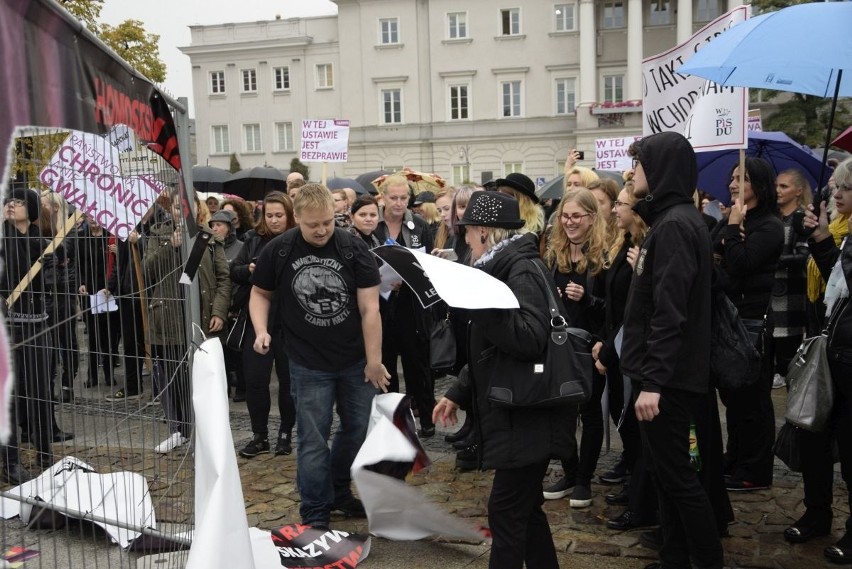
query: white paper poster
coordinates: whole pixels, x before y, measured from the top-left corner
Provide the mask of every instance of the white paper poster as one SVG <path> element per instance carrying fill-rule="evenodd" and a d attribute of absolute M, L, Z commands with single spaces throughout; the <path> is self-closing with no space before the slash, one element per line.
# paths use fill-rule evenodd
<path fill-rule="evenodd" d="M 348 155 L 349 120 L 303 120 L 301 131 L 300 161 L 307 162 L 347 162 Z"/>
<path fill-rule="evenodd" d="M 723 87 L 699 77 L 679 74 L 678 69 L 685 63 L 703 46 L 732 26 L 747 19 L 749 6 L 740 6 L 710 22 L 685 42 L 665 52 L 643 60 L 643 137 L 660 132 L 679 132 L 688 139 L 696 151 L 744 148 L 747 144 L 747 122 L 748 90 L 743 88 Z"/>
<path fill-rule="evenodd" d="M 628 154 L 628 149 L 632 143 L 641 139 L 640 135 L 620 138 L 597 139 L 595 142 L 595 169 L 622 172 L 631 168 L 632 164 L 632 159 Z"/>

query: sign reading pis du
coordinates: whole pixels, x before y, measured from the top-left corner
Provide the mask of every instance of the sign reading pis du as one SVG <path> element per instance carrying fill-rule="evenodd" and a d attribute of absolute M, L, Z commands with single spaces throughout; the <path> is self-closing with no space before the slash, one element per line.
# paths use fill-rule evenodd
<path fill-rule="evenodd" d="M 301 130 L 300 161 L 307 162 L 346 162 L 348 158 L 348 145 L 350 120 L 343 120 L 303 120 Z"/>

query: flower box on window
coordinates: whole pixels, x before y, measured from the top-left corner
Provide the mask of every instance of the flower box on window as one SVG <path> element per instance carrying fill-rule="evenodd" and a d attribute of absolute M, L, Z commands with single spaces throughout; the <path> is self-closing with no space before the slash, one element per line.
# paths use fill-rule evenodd
<path fill-rule="evenodd" d="M 609 102 L 593 103 L 590 107 L 591 115 L 614 114 L 619 113 L 642 112 L 642 100 L 628 100 L 630 101 L 614 102 Z"/>

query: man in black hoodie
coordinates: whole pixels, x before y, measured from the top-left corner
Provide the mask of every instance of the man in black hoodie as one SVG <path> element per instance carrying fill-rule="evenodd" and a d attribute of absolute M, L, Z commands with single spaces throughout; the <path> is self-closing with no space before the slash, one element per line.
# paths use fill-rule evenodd
<path fill-rule="evenodd" d="M 634 181 L 636 192 L 649 191 L 648 196 L 633 207 L 649 226 L 650 230 L 637 257 L 626 309 L 621 363 L 624 375 L 632 379 L 637 396 L 635 406 L 645 452 L 658 489 L 663 540 L 659 562 L 651 564 L 648 568 L 672 569 L 693 566 L 712 569 L 722 568 L 723 552 L 711 504 L 690 461 L 689 434 L 694 412 L 709 389 L 709 378 L 712 256 L 708 230 L 692 201 L 692 195 L 698 178 L 694 150 L 683 136 L 671 132 L 652 135 L 634 144 L 632 150 L 636 160 Z"/>

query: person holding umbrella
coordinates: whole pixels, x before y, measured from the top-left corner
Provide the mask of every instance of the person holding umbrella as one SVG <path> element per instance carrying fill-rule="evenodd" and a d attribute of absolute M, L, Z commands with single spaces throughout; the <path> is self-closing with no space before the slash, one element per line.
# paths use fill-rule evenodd
<path fill-rule="evenodd" d="M 546 294 L 556 295 L 554 284 L 539 257 L 536 236 L 525 230 L 516 198 L 496 192 L 476 192 L 472 196 L 460 224 L 466 228 L 465 238 L 470 247 L 475 266 L 507 284 L 518 299 L 520 308 L 513 310 L 470 310 L 470 364 L 462 369 L 456 382 L 437 404 L 432 419 L 445 425 L 456 425 L 459 406 L 474 407 L 478 428 L 474 429 L 478 436 L 480 467 L 495 470 L 488 506 L 488 521 L 493 536 L 489 568 L 520 569 L 524 566 L 539 569 L 555 569 L 559 567 L 547 517 L 542 509 L 542 482 L 550 457 L 569 442 L 568 427 L 561 408 L 531 409 L 496 408 L 490 405 L 486 394 L 490 375 L 501 372 L 488 363 L 495 359 L 481 357 L 487 351 L 498 350 L 521 360 L 532 361 L 546 349 L 550 318 Z"/>

